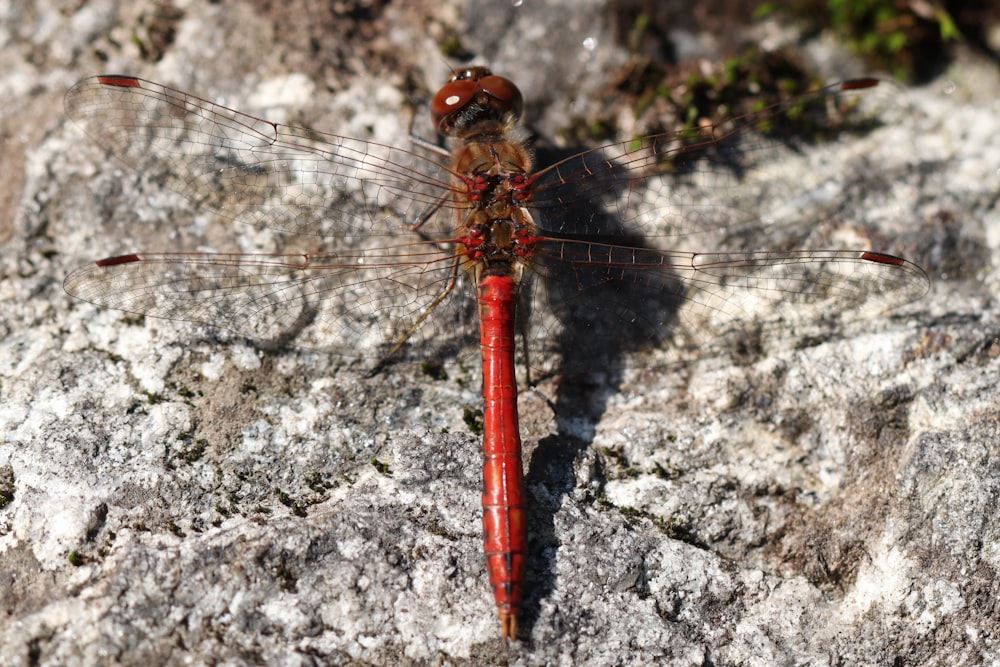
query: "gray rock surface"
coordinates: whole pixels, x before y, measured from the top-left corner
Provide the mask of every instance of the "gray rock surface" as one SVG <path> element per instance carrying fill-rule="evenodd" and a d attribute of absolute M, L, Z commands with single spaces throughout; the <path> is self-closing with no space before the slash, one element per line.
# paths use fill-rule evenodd
<path fill-rule="evenodd" d="M 414 364 L 399 364 L 372 378 L 313 351 L 266 352 L 225 333 L 98 309 L 64 294 L 60 281 L 73 267 L 115 253 L 208 245 L 236 229 L 149 183 L 103 154 L 64 118 L 61 96 L 77 79 L 101 72 L 125 72 L 168 83 L 258 115 L 388 143 L 406 143 L 409 98 L 426 100 L 448 73 L 438 45 L 453 37 L 522 87 L 534 129 L 549 139 L 595 101 L 608 72 L 628 57 L 612 40 L 602 4 L 366 3 L 331 14 L 324 3 L 120 3 L 98 0 L 67 6 L 40 0 L 28 7 L 0 7 L 0 131 L 5 176 L 0 197 L 0 664 L 381 664 L 964 665 L 999 663 L 1000 430 L 997 248 L 1000 244 L 1000 82 L 996 68 L 966 56 L 927 87 L 894 91 L 882 126 L 773 168 L 773 178 L 834 191 L 835 207 L 806 202 L 834 222 L 834 238 L 849 247 L 868 242 L 921 263 L 933 280 L 924 299 L 816 339 L 777 345 L 738 360 L 722 346 L 678 363 L 669 351 L 634 355 L 619 376 L 597 372 L 577 382 L 551 375 L 520 397 L 530 502 L 532 563 L 523 641 L 502 646 L 481 552 L 479 440 L 463 422 L 463 407 L 478 408 L 480 373 L 468 359 L 448 360 L 444 380 Z M 251 251 L 269 239 L 244 235 L 238 241 Z M 692 50 L 709 49 L 702 38 L 689 35 Z M 840 52 L 824 42 L 813 53 Z"/>

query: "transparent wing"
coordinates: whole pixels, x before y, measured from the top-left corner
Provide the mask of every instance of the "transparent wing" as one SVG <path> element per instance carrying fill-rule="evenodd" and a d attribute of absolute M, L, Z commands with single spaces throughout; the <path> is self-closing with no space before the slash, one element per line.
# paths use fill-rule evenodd
<path fill-rule="evenodd" d="M 257 227 L 331 238 L 377 235 L 401 231 L 427 209 L 436 206 L 455 207 L 448 171 L 437 161 L 411 151 L 263 120 L 171 88 L 131 76 L 103 75 L 82 80 L 70 89 L 65 98 L 66 114 L 96 142 L 130 166 L 191 200 L 195 205 Z M 448 216 L 436 216 L 434 223 L 449 222 Z"/>
<path fill-rule="evenodd" d="M 535 301 L 530 356 L 539 369 L 546 366 L 537 360 L 558 359 L 563 365 L 593 367 L 596 359 L 611 365 L 621 352 L 659 344 L 671 338 L 682 321 L 687 335 L 701 343 L 753 324 L 755 331 L 782 339 L 794 333 L 802 336 L 807 328 L 824 319 L 864 319 L 882 316 L 892 309 L 921 297 L 929 289 L 929 278 L 919 266 L 895 256 L 869 251 L 827 250 L 820 251 L 707 253 L 669 251 L 554 239 L 538 243 L 531 268 L 540 278 L 531 294 Z"/>
<path fill-rule="evenodd" d="M 427 355 L 450 354 L 468 345 L 476 327 L 474 303 L 463 285 L 455 284 L 454 257 L 428 242 L 389 247 L 372 247 L 334 254 L 295 255 L 184 253 L 139 253 L 104 259 L 69 273 L 63 285 L 70 295 L 97 305 L 133 313 L 218 327 L 277 346 L 292 340 L 296 347 L 323 349 L 350 362 L 366 359 L 381 359 L 400 343 Z"/>
<path fill-rule="evenodd" d="M 802 142 L 869 121 L 888 91 L 873 78 L 840 82 L 787 100 L 765 106 L 755 112 L 700 126 L 696 129 L 658 134 L 611 144 L 564 158 L 532 175 L 529 201 L 543 230 L 576 234 L 626 234 L 639 232 L 646 236 L 684 237 L 723 230 L 732 234 L 761 224 L 763 214 L 755 204 L 759 197 L 746 182 L 746 175 L 764 164 L 776 162 Z M 771 199 L 782 186 L 788 200 L 801 193 L 806 174 L 800 174 L 790 183 L 771 182 L 767 184 Z"/>

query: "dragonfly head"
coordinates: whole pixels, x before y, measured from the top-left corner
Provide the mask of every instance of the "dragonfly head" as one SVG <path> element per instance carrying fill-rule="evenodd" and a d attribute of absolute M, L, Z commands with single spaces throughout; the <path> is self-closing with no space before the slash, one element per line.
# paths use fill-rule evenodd
<path fill-rule="evenodd" d="M 449 80 L 436 94 L 431 104 L 432 121 L 440 134 L 450 136 L 464 127 L 490 119 L 501 121 L 511 116 L 519 118 L 523 110 L 523 98 L 517 86 L 506 78 L 495 75 L 486 67 L 477 66 L 456 71 Z"/>

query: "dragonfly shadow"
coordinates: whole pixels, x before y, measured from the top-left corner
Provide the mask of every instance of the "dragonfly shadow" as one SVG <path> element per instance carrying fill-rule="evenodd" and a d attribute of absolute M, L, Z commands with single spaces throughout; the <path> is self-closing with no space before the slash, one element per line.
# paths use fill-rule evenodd
<path fill-rule="evenodd" d="M 544 210 L 533 212 L 544 234 L 553 240 L 535 256 L 531 303 L 537 304 L 532 321 L 541 320 L 545 354 L 559 360 L 547 372 L 558 379 L 558 391 L 554 406 L 558 433 L 540 440 L 532 454 L 526 475 L 527 488 L 532 497 L 532 542 L 529 548 L 529 570 L 534 578 L 525 607 L 525 620 L 528 625 L 540 614 L 539 604 L 554 590 L 555 517 L 565 499 L 577 484 L 576 463 L 593 442 L 595 428 L 624 378 L 625 361 L 630 353 L 661 344 L 672 336 L 686 289 L 662 252 L 646 246 L 641 236 L 630 232 L 613 212 L 614 206 L 595 203 L 593 179 L 588 180 L 590 191 L 577 196 L 565 191 L 558 218 Z M 619 196 L 621 187 L 611 165 L 562 164 L 569 170 L 584 169 L 605 181 L 598 186 L 602 198 Z"/>
<path fill-rule="evenodd" d="M 626 353 L 662 343 L 670 337 L 686 289 L 674 269 L 675 256 L 648 245 L 645 235 L 629 227 L 618 213 L 617 205 L 634 185 L 635 174 L 590 152 L 567 157 L 556 151 L 538 151 L 539 162 L 558 162 L 559 170 L 551 175 L 557 180 L 562 173 L 587 174 L 584 186 L 570 180 L 548 190 L 558 191 L 557 205 L 543 205 L 531 210 L 537 223 L 547 240 L 533 258 L 533 298 L 528 300 L 526 316 L 554 318 L 557 322 L 543 321 L 541 328 L 546 338 L 546 352 L 561 360 L 553 371 L 563 376 L 619 368 Z M 544 306 L 533 314 L 533 303 Z M 539 190 L 546 191 L 546 184 L 540 181 Z"/>

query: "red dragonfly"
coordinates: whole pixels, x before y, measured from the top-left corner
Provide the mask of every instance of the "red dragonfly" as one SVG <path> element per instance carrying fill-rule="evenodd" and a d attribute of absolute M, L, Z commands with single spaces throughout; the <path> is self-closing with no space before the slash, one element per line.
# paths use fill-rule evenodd
<path fill-rule="evenodd" d="M 613 347 L 626 341 L 662 342 L 683 304 L 720 321 L 746 316 L 752 299 L 782 307 L 794 302 L 828 311 L 852 310 L 865 298 L 887 308 L 921 296 L 929 284 L 923 270 L 902 258 L 870 250 L 696 252 L 648 247 L 636 237 L 671 236 L 675 243 L 743 229 L 758 219 L 727 199 L 739 178 L 734 161 L 764 160 L 770 143 L 749 138 L 806 99 L 827 101 L 842 92 L 872 87 L 874 79 L 850 81 L 691 133 L 665 133 L 580 153 L 537 171 L 521 125 L 522 95 L 513 83 L 479 66 L 455 72 L 429 105 L 433 124 L 451 144 L 451 152 L 418 143 L 410 150 L 266 121 L 131 75 L 103 75 L 79 81 L 66 95 L 66 112 L 97 143 L 134 168 L 208 209 L 252 226 L 314 237 L 314 251 L 274 254 L 136 253 L 107 258 L 73 271 L 64 282 L 70 295 L 104 306 L 140 314 L 225 327 L 248 337 L 323 348 L 348 360 L 451 353 L 471 343 L 467 333 L 478 323 L 483 368 L 484 468 L 483 522 L 486 558 L 504 638 L 516 640 L 526 571 L 526 515 L 516 397 L 515 342 L 521 336 L 534 360 L 563 352 L 584 337 Z M 529 336 L 528 312 L 544 322 Z M 457 288 L 459 281 L 472 283 L 477 293 Z M 698 202 L 706 192 L 717 201 Z"/>

